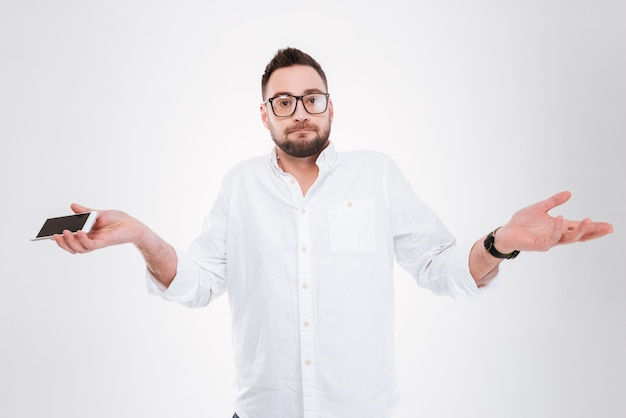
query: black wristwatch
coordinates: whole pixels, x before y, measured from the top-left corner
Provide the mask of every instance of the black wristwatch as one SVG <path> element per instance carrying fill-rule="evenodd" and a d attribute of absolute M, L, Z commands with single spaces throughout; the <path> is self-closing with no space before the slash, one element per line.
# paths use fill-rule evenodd
<path fill-rule="evenodd" d="M 487 251 L 493 256 L 500 259 L 514 259 L 520 252 L 518 249 L 508 254 L 504 254 L 499 252 L 494 246 L 495 238 L 495 234 L 499 228 L 495 228 L 497 229 L 492 232 L 490 232 L 487 236 L 484 241 L 484 246 Z"/>

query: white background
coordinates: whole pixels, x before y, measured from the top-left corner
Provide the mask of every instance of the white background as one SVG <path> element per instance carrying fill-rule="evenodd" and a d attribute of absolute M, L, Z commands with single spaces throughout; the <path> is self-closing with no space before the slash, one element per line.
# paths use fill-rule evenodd
<path fill-rule="evenodd" d="M 503 266 L 500 285 L 474 301 L 460 302 L 435 296 L 418 288 L 405 271 L 397 270 L 397 340 L 402 400 L 394 417 L 469 417 L 484 418 L 623 417 L 626 412 L 626 311 L 624 157 L 626 118 L 626 3 L 619 1 L 367 1 L 270 2 L 150 1 L 0 1 L 0 175 L 2 240 L 0 258 L 0 417 L 231 417 L 232 366 L 227 297 L 204 309 L 190 310 L 146 294 L 141 256 L 129 245 L 80 256 L 68 255 L 50 242 L 28 241 L 45 217 L 68 214 L 71 201 L 101 209 L 118 208 L 137 216 L 175 246 L 186 248 L 197 233 L 225 171 L 243 158 L 268 152 L 272 145 L 258 115 L 261 73 L 278 48 L 297 46 L 315 57 L 327 71 L 336 116 L 332 137 L 338 149 L 375 148 L 394 156 L 421 196 L 461 240 L 474 240 L 506 221 L 515 210 L 567 188 L 573 192 L 573 200 L 552 213 L 613 222 L 616 232 L 602 240 L 553 249 L 550 253 L 525 253 Z"/>

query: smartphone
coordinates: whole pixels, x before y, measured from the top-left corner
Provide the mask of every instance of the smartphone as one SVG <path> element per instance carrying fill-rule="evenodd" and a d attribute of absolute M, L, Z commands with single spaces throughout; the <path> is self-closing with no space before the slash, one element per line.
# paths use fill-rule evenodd
<path fill-rule="evenodd" d="M 76 233 L 79 229 L 85 232 L 89 232 L 94 224 L 98 214 L 96 210 L 90 212 L 80 213 L 71 215 L 46 219 L 41 228 L 34 238 L 31 238 L 32 241 L 47 239 L 51 239 L 53 234 L 61 234 L 66 230 Z"/>

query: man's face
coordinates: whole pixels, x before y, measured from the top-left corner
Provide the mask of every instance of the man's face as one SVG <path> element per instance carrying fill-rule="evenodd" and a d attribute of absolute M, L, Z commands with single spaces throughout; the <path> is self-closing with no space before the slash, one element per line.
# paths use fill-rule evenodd
<path fill-rule="evenodd" d="M 301 158 L 319 154 L 327 146 L 333 115 L 333 105 L 329 98 L 327 111 L 319 114 L 310 114 L 305 109 L 302 101 L 298 100 L 295 112 L 289 117 L 277 117 L 273 112 L 270 103 L 263 103 L 260 108 L 264 126 L 269 130 L 273 140 L 280 150 L 291 156 Z M 295 96 L 299 96 L 314 93 L 327 93 L 325 85 L 322 79 L 312 67 L 299 65 L 276 70 L 267 82 L 265 99 L 285 94 Z"/>

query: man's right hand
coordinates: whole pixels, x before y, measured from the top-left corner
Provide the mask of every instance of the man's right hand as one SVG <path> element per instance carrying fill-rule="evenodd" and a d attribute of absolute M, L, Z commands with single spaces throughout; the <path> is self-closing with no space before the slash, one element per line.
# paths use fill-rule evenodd
<path fill-rule="evenodd" d="M 113 210 L 98 211 L 98 216 L 94 225 L 89 233 L 78 231 L 75 235 L 66 230 L 61 234 L 56 234 L 52 237 L 58 245 L 65 250 L 73 254 L 80 253 L 85 253 L 102 248 L 114 245 L 126 243 L 133 243 L 137 244 L 143 228 L 147 228 L 144 225 L 124 212 Z M 75 213 L 87 212 L 93 210 L 78 204 L 72 204 L 71 207 Z"/>
<path fill-rule="evenodd" d="M 59 247 L 73 254 L 86 253 L 102 248 L 119 244 L 130 243 L 134 244 L 142 254 L 148 268 L 159 282 L 167 288 L 176 275 L 178 258 L 174 249 L 149 228 L 138 220 L 121 211 L 115 210 L 98 211 L 98 216 L 94 225 L 89 233 L 79 231 L 74 234 L 67 230 L 62 233 L 52 236 Z M 92 209 L 73 203 L 71 207 L 75 213 L 88 212 Z"/>

